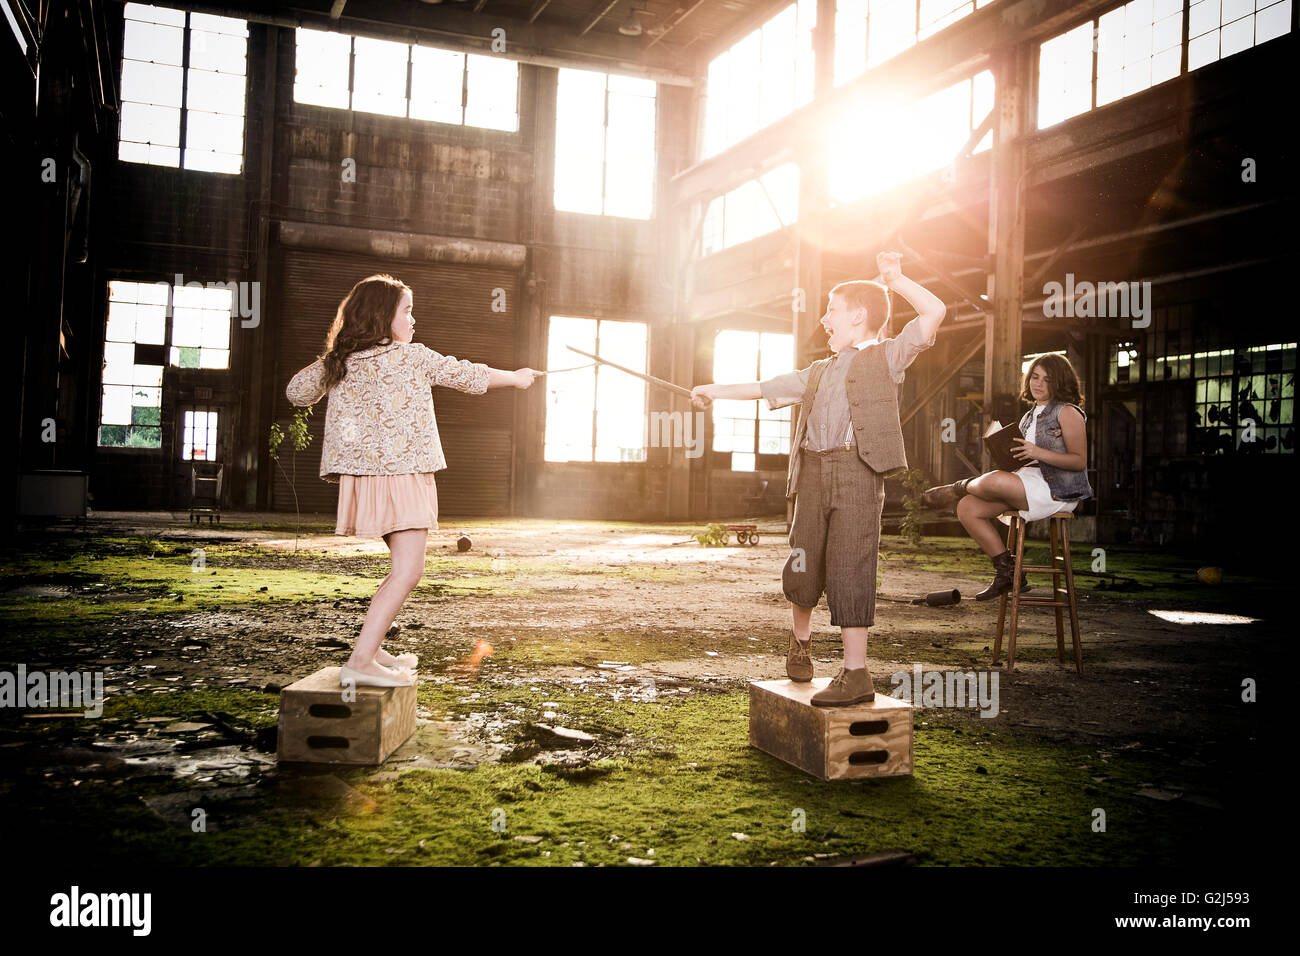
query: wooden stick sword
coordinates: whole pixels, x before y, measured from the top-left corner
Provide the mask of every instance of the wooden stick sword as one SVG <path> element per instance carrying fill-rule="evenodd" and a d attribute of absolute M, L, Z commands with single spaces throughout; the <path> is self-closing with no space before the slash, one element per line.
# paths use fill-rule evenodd
<path fill-rule="evenodd" d="M 601 364 L 607 365 L 650 383 L 687 398 L 691 397 L 691 390 L 659 378 L 637 372 L 571 346 L 565 346 L 583 356 L 592 359 Z"/>

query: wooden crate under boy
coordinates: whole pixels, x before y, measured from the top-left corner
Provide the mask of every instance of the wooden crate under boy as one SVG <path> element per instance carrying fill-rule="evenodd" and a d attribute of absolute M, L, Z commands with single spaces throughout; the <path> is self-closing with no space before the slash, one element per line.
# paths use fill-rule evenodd
<path fill-rule="evenodd" d="M 872 702 L 840 707 L 813 706 L 810 698 L 830 683 L 830 677 L 804 682 L 777 680 L 749 683 L 749 721 L 751 745 L 823 780 L 908 775 L 912 774 L 913 710 L 911 703 L 878 693 Z"/>
<path fill-rule="evenodd" d="M 327 667 L 282 689 L 279 714 L 278 757 L 279 761 L 369 765 L 382 764 L 390 754 L 414 733 L 416 712 L 416 689 L 414 685 L 394 688 L 357 687 L 348 690 L 353 699 L 345 699 L 345 689 L 339 684 L 339 667 Z"/>

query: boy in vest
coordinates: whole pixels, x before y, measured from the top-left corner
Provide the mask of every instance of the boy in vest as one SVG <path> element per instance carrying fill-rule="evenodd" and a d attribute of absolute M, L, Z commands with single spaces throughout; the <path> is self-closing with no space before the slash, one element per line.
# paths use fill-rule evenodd
<path fill-rule="evenodd" d="M 885 477 L 906 467 L 897 398 L 906 369 L 921 351 L 931 346 L 947 310 L 941 300 L 901 273 L 899 253 L 882 253 L 878 255 L 879 281 L 849 281 L 833 287 L 822 321 L 833 356 L 805 368 L 760 382 L 696 386 L 691 395 L 697 406 L 706 407 L 715 399 L 766 399 L 771 409 L 801 403 L 790 459 L 786 496 L 796 499 L 790 536 L 791 554 L 782 573 L 783 590 L 792 605 L 793 629 L 787 656 L 787 674 L 794 681 L 809 681 L 814 677 L 810 648 L 812 611 L 825 591 L 833 625 L 841 628 L 845 663 L 828 687 L 811 697 L 816 706 L 841 706 L 874 700 L 874 689 L 866 665 L 867 629 L 874 624 L 876 574 Z M 918 313 L 896 338 L 884 338 L 890 313 L 889 289 L 901 294 Z"/>

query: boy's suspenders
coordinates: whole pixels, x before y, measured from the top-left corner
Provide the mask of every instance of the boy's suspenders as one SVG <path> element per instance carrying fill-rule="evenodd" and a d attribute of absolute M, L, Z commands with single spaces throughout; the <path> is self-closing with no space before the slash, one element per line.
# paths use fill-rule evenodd
<path fill-rule="evenodd" d="M 815 402 L 823 375 L 831 361 L 827 360 L 815 364 L 810 374 L 809 389 Z M 851 447 L 853 435 L 853 425 L 851 420 L 845 436 L 844 447 L 847 451 Z M 810 403 L 809 408 L 801 410 L 801 415 L 805 416 L 804 440 L 806 440 L 807 432 L 806 422 L 811 416 L 812 408 Z"/>

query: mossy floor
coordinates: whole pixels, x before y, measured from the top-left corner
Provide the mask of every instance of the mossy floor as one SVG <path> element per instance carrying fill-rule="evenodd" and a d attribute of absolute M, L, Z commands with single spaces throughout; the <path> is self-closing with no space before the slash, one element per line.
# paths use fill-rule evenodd
<path fill-rule="evenodd" d="M 2 550 L 0 668 L 102 670 L 109 692 L 102 717 L 54 716 L 49 710 L 0 708 L 0 814 L 23 823 L 15 839 L 47 853 L 74 847 L 106 862 L 262 865 L 816 865 L 882 853 L 932 865 L 1181 865 L 1229 856 L 1265 824 L 1257 803 L 1267 768 L 1263 719 L 1240 699 L 1240 681 L 1280 664 L 1285 582 L 1230 577 L 1215 591 L 1195 583 L 1196 556 L 1110 549 L 1107 568 L 1134 590 L 1084 593 L 1085 676 L 1056 666 L 1055 639 L 1040 621 L 1022 635 L 1016 673 L 999 672 L 1001 714 L 990 720 L 964 708 L 917 709 L 912 777 L 823 783 L 748 746 L 747 681 L 782 677 L 786 609 L 778 587 L 785 542 L 773 533 L 757 548 L 703 549 L 687 538 L 693 527 L 509 521 L 467 525 L 475 550 L 459 555 L 450 526 L 431 539 L 426 577 L 399 616 L 389 649 L 421 654 L 418 733 L 381 768 L 276 766 L 273 753 L 279 686 L 345 657 L 373 589 L 388 567 L 383 555 L 308 535 L 297 550 L 273 529 L 228 529 L 209 538 L 164 527 L 147 536 L 61 531 L 19 537 Z M 985 607 L 915 608 L 910 596 L 987 573 L 967 540 L 931 539 L 916 548 L 889 537 L 882 548 L 881 604 L 868 655 L 878 693 L 890 691 L 889 673 L 913 666 L 989 670 L 990 618 Z M 1236 629 L 1170 626 L 1145 613 L 1150 606 L 1246 613 L 1264 620 Z M 840 652 L 823 607 L 815 619 L 818 675 L 833 675 Z M 496 653 L 477 667 L 468 659 L 475 640 L 492 642 Z M 564 743 L 546 729 L 558 726 L 588 735 L 580 744 Z M 1092 547 L 1078 545 L 1076 567 L 1090 566 Z"/>

